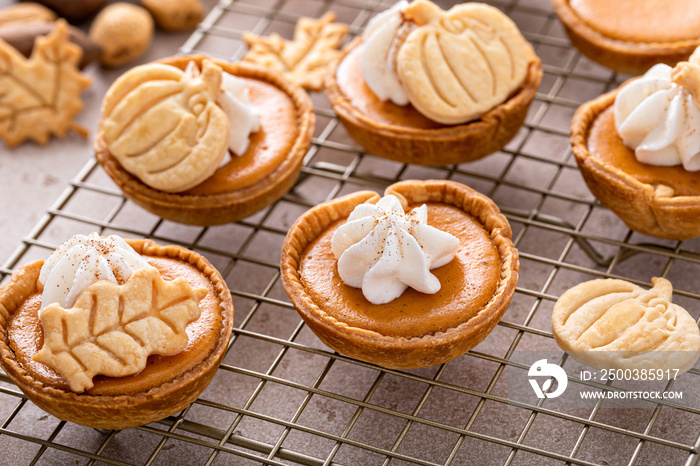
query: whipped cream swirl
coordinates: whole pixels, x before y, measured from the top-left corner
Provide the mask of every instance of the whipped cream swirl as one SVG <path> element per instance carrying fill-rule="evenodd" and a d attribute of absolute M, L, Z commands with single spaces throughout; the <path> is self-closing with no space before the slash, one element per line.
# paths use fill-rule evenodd
<path fill-rule="evenodd" d="M 361 59 L 361 71 L 363 78 L 370 89 L 383 101 L 391 100 L 395 104 L 403 106 L 409 104 L 409 99 L 400 82 L 395 69 L 395 57 L 399 46 L 396 42 L 399 30 L 404 23 L 402 12 L 408 5 L 407 0 L 401 0 L 390 8 L 374 17 L 368 24 L 363 34 L 363 40 L 364 44 Z"/>
<path fill-rule="evenodd" d="M 634 150 L 637 160 L 643 163 L 662 166 L 670 166 L 682 164 L 684 169 L 690 171 L 700 170 L 700 111 L 694 101 L 692 93 L 673 79 L 673 69 L 666 64 L 657 64 L 642 77 L 623 87 L 618 93 L 614 106 L 616 128 L 624 143 Z"/>
<path fill-rule="evenodd" d="M 42 309 L 52 303 L 57 303 L 64 308 L 69 308 L 73 306 L 79 294 L 92 284 L 101 280 L 108 280 L 118 285 L 123 284 L 135 270 L 151 266 L 148 262 L 121 238 L 115 234 L 102 239 L 97 233 L 93 232 L 88 235 L 75 235 L 56 249 L 45 262 L 40 272 L 39 282 L 43 284 Z"/>
<path fill-rule="evenodd" d="M 260 111 L 251 104 L 248 89 L 244 80 L 222 71 L 221 89 L 215 103 L 225 112 L 230 125 L 229 150 L 237 156 L 242 156 L 250 145 L 250 134 L 260 130 Z M 190 62 L 184 72 L 192 79 L 196 79 L 199 75 L 199 70 L 195 62 Z"/>
<path fill-rule="evenodd" d="M 409 286 L 423 293 L 433 294 L 440 290 L 442 284 L 429 270 L 448 264 L 453 258 L 459 246 L 458 238 L 427 224 L 427 208 L 425 204 L 406 213 L 397 197 L 388 194 L 375 204 L 361 204 L 356 207 L 343 225 L 336 230 L 331 241 L 332 252 L 338 260 L 338 270 L 341 280 L 350 287 L 361 288 L 366 299 L 374 304 L 385 304 L 399 297 Z"/>

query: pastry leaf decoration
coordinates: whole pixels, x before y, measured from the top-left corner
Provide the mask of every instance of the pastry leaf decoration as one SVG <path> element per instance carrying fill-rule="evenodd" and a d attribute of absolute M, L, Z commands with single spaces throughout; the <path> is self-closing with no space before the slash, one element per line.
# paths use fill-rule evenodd
<path fill-rule="evenodd" d="M 267 37 L 258 36 L 248 32 L 244 33 L 243 38 L 250 49 L 242 60 L 282 72 L 286 78 L 308 90 L 318 91 L 322 89 L 325 76 L 329 64 L 341 54 L 338 48 L 349 29 L 347 25 L 333 22 L 336 15 L 332 12 L 328 12 L 318 19 L 301 17 L 296 26 L 293 40 L 289 41 L 274 33 Z"/>
<path fill-rule="evenodd" d="M 199 302 L 208 292 L 203 288 L 193 289 L 184 278 L 168 281 L 163 280 L 158 270 L 154 266 L 136 270 L 122 286 L 103 280 L 93 284 L 80 294 L 74 306 L 66 310 L 56 303 L 49 305 L 41 311 L 40 318 L 44 334 L 43 347 L 32 359 L 51 367 L 66 379 L 74 392 L 80 393 L 93 387 L 93 376 L 98 375 L 121 377 L 138 373 L 145 368 L 148 356 L 152 354 L 173 355 L 183 350 L 188 344 L 186 325 L 200 316 Z"/>
<path fill-rule="evenodd" d="M 84 107 L 80 95 L 91 83 L 91 79 L 79 72 L 78 67 L 82 54 L 80 47 L 69 42 L 68 24 L 61 19 L 49 35 L 37 38 L 31 57 L 27 59 L 5 42 L 0 39 L 0 136 L 10 148 L 30 139 L 45 146 L 51 136 L 64 137 L 68 131 L 72 130 L 83 136 L 87 136 L 87 130 L 73 121 L 73 117 Z"/>

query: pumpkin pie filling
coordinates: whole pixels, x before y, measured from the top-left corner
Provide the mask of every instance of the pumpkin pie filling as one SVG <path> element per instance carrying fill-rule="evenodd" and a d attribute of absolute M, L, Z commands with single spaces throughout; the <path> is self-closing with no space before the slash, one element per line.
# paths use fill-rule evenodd
<path fill-rule="evenodd" d="M 296 109 L 288 94 L 271 84 L 251 78 L 240 78 L 245 80 L 252 105 L 263 110 L 260 114 L 260 130 L 250 134 L 250 145 L 244 154 L 240 156 L 231 155 L 229 161 L 215 171 L 207 180 L 181 194 L 202 195 L 223 193 L 252 186 L 273 172 L 287 157 L 299 134 Z"/>
<path fill-rule="evenodd" d="M 501 259 L 488 233 L 477 220 L 457 207 L 438 203 L 426 203 L 428 210 L 428 224 L 458 238 L 460 245 L 452 262 L 431 271 L 440 280 L 441 290 L 434 294 L 423 294 L 409 287 L 400 297 L 386 304 L 374 305 L 364 297 L 361 289 L 345 285 L 338 274 L 337 261 L 331 250 L 331 239 L 337 228 L 346 222 L 342 219 L 332 224 L 307 247 L 302 256 L 300 267 L 300 278 L 310 296 L 320 309 L 341 322 L 353 327 L 368 329 L 387 336 L 408 338 L 419 337 L 445 331 L 467 321 L 481 310 L 493 296 L 500 282 Z M 421 204 L 409 205 L 409 210 Z"/>
<path fill-rule="evenodd" d="M 659 43 L 681 41 L 700 37 L 700 4 L 696 2 L 689 2 L 685 0 L 658 0 L 654 1 L 620 0 L 613 1 L 605 0 L 571 0 L 570 5 L 573 11 L 591 28 L 610 38 L 626 41 L 635 42 Z"/>
<path fill-rule="evenodd" d="M 386 124 L 422 129 L 434 129 L 447 127 L 424 116 L 411 105 L 399 106 L 389 100 L 383 101 L 368 87 L 362 75 L 360 64 L 363 47 L 361 44 L 352 49 L 346 56 L 339 65 L 336 78 L 340 90 L 348 101 L 370 119 Z"/>
<path fill-rule="evenodd" d="M 643 1 L 627 0 L 610 1 L 602 0 L 551 0 L 555 12 L 564 26 L 565 31 L 573 46 L 589 59 L 615 71 L 635 75 L 643 73 L 658 63 L 664 63 L 672 66 L 679 62 L 687 59 L 700 42 L 700 3 L 681 0 L 647 0 Z"/>
<path fill-rule="evenodd" d="M 700 195 L 700 178 L 697 172 L 691 172 L 684 169 L 681 165 L 673 166 L 665 166 L 651 165 L 640 162 L 636 159 L 634 151 L 625 145 L 615 128 L 614 113 L 614 107 L 611 105 L 597 116 L 592 125 L 588 139 L 588 145 L 591 155 L 629 175 L 643 183 L 655 186 L 663 184 L 672 188 L 676 196 L 691 196 Z"/>
<path fill-rule="evenodd" d="M 460 183 L 444 180 L 405 180 L 387 187 L 382 198 L 372 191 L 361 191 L 316 206 L 301 216 L 290 229 L 285 239 L 281 256 L 281 280 L 290 300 L 305 322 L 324 344 L 341 354 L 391 369 L 414 369 L 444 363 L 462 355 L 485 339 L 503 315 L 514 293 L 519 271 L 518 253 L 512 243 L 510 225 L 491 199 Z"/>
<path fill-rule="evenodd" d="M 186 329 L 188 340 L 187 347 L 178 354 L 167 357 L 156 355 L 149 356 L 146 368 L 139 373 L 124 377 L 96 376 L 93 381 L 95 386 L 84 393 L 92 395 L 129 395 L 146 392 L 197 366 L 214 350 L 221 335 L 222 323 L 220 304 L 215 288 L 207 276 L 192 265 L 173 258 L 145 256 L 149 264 L 157 268 L 164 280 L 173 280 L 178 277 L 184 277 L 191 286 L 198 288 L 207 288 L 207 294 L 199 303 L 201 314 L 199 318 L 189 324 Z M 44 342 L 42 327 L 38 315 L 41 304 L 41 292 L 35 289 L 32 294 L 26 297 L 12 314 L 7 325 L 8 342 L 19 364 L 36 380 L 49 387 L 70 392 L 67 382 L 58 373 L 48 366 L 32 360 L 32 356 L 40 350 Z M 35 272 L 38 278 L 39 266 Z"/>

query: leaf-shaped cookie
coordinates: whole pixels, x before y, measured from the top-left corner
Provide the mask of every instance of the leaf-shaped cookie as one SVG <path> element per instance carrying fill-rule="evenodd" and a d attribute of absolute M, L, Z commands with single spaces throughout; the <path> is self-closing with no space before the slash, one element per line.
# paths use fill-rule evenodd
<path fill-rule="evenodd" d="M 349 29 L 347 25 L 333 22 L 336 15 L 332 12 L 328 12 L 318 19 L 303 17 L 299 19 L 296 26 L 293 41 L 287 41 L 275 32 L 268 37 L 258 36 L 248 32 L 244 33 L 243 38 L 250 49 L 243 58 L 244 61 L 256 64 L 282 72 L 287 79 L 309 90 L 318 91 L 322 89 L 328 65 L 341 53 L 338 48 Z"/>
<path fill-rule="evenodd" d="M 700 331 L 695 321 L 686 310 L 671 302 L 673 289 L 669 281 L 662 278 L 652 278 L 653 289 L 646 290 L 627 281 L 615 279 L 601 279 L 584 282 L 565 292 L 555 304 L 552 315 L 552 327 L 554 336 L 560 347 L 571 354 L 573 358 L 596 368 L 607 369 L 620 368 L 677 369 L 684 371 L 692 367 L 700 354 Z"/>
<path fill-rule="evenodd" d="M 164 281 L 155 266 L 136 270 L 122 286 L 103 280 L 93 284 L 80 294 L 74 306 L 66 310 L 56 303 L 49 305 L 39 313 L 44 335 L 44 342 L 41 350 L 34 355 L 33 359 L 51 367 L 67 380 L 72 391 L 79 393 L 92 388 L 94 375 L 121 377 L 138 373 L 145 368 L 148 356 L 152 354 L 167 355 L 177 354 L 187 346 L 186 325 L 200 316 L 198 303 L 208 292 L 203 288 L 193 289 L 184 278 L 168 281 Z"/>
<path fill-rule="evenodd" d="M 484 113 L 505 101 L 524 81 L 527 71 L 529 45 L 513 22 L 496 8 L 484 4 L 468 3 L 457 5 L 446 12 L 427 0 L 415 0 L 403 11 L 404 16 L 419 26 L 408 35 L 397 56 L 397 73 L 411 104 L 423 114 L 437 122 L 450 125 L 464 123 L 480 117 Z"/>
<path fill-rule="evenodd" d="M 209 60 L 203 60 L 201 74 L 195 65 L 184 72 L 176 67 L 160 64 L 148 64 L 133 68 L 117 79 L 108 91 L 103 102 L 101 126 L 110 151 L 123 168 L 151 187 L 166 192 L 180 192 L 195 186 L 205 180 L 217 169 L 227 152 L 230 128 L 228 119 L 224 111 L 215 103 L 221 87 L 222 69 Z"/>
<path fill-rule="evenodd" d="M 88 131 L 71 120 L 84 107 L 80 95 L 84 89 L 90 85 L 91 79 L 79 72 L 78 67 L 82 54 L 80 47 L 69 42 L 68 24 L 63 20 L 59 20 L 53 31 L 47 36 L 37 38 L 31 57 L 26 60 L 18 51 L 0 39 L 0 136 L 9 147 L 14 147 L 28 139 L 32 139 L 42 145 L 46 144 L 51 136 L 64 137 L 68 131 L 73 130 L 86 137 Z"/>

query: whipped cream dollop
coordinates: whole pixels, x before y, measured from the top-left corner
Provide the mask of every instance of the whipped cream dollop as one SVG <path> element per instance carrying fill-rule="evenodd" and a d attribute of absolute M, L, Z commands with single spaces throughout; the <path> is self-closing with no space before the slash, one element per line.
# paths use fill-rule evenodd
<path fill-rule="evenodd" d="M 641 77 L 620 89 L 614 104 L 615 120 L 616 128 L 626 146 L 633 148 L 638 161 L 652 165 L 669 166 L 682 164 L 685 170 L 692 171 L 700 170 L 700 112 L 689 89 L 680 84 L 673 76 L 676 69 L 664 64 L 657 64 Z"/>
<path fill-rule="evenodd" d="M 230 124 L 229 143 L 229 151 L 238 156 L 242 156 L 250 145 L 250 134 L 260 130 L 260 111 L 251 104 L 249 93 L 245 80 L 234 76 L 222 70 L 221 88 L 215 102 L 224 111 Z M 199 70 L 195 62 L 190 62 L 184 72 L 192 79 L 196 79 L 199 75 Z"/>
<path fill-rule="evenodd" d="M 148 262 L 121 238 L 115 235 L 102 238 L 94 232 L 87 235 L 75 235 L 56 249 L 45 262 L 40 272 L 39 282 L 43 284 L 42 309 L 53 303 L 57 303 L 64 308 L 69 308 L 73 306 L 79 294 L 92 284 L 100 280 L 107 280 L 121 286 L 135 270 L 151 266 Z"/>
<path fill-rule="evenodd" d="M 346 285 L 361 289 L 367 300 L 374 304 L 384 304 L 398 298 L 409 286 L 423 293 L 433 294 L 440 290 L 442 284 L 429 270 L 448 264 L 453 258 L 459 246 L 458 238 L 427 224 L 428 209 L 425 204 L 406 213 L 397 197 L 392 195 L 386 195 L 375 204 L 359 204 L 349 216 L 345 224 L 337 229 L 331 240 L 332 251 L 338 261 L 338 270 L 340 277 Z"/>
<path fill-rule="evenodd" d="M 407 0 L 401 0 L 390 8 L 372 18 L 368 24 L 363 34 L 364 45 L 360 62 L 362 76 L 369 88 L 383 101 L 391 100 L 395 104 L 403 106 L 409 103 L 408 97 L 402 86 L 396 73 L 395 58 L 400 44 L 398 40 L 399 30 L 405 22 L 401 12 L 408 6 Z"/>

